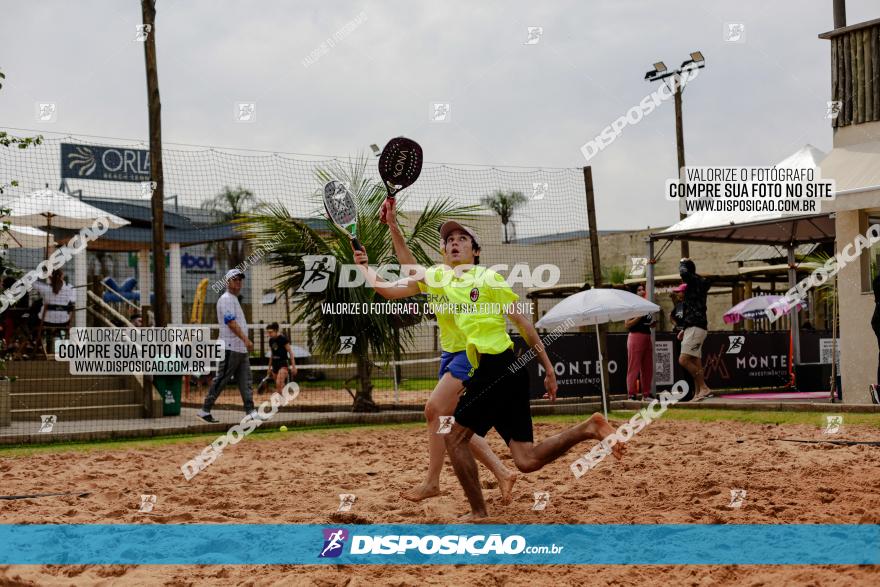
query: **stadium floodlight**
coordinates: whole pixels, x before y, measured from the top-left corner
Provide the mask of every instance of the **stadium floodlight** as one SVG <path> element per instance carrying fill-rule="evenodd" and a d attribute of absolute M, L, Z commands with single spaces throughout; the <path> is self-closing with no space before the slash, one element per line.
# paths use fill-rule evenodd
<path fill-rule="evenodd" d="M 705 67 L 705 59 L 703 55 L 699 50 L 694 52 L 690 53 L 690 59 L 683 62 L 681 66 L 682 69 L 694 69 L 701 68 Z"/>
<path fill-rule="evenodd" d="M 659 61 L 653 64 L 654 69 L 649 71 L 645 75 L 645 80 L 653 81 L 655 79 L 659 79 L 658 76 L 659 76 L 667 71 L 667 67 L 663 61 Z"/>
<path fill-rule="evenodd" d="M 678 165 L 680 171 L 685 165 L 682 113 L 682 94 L 686 80 L 682 81 L 682 73 L 705 67 L 705 58 L 701 51 L 694 51 L 689 54 L 690 59 L 684 61 L 679 69 L 670 72 L 662 60 L 653 64 L 654 69 L 646 73 L 644 79 L 651 82 L 662 81 L 674 95 L 675 101 L 676 129 L 676 141 Z M 690 257 L 687 239 L 681 239 L 681 257 Z M 684 211 L 680 209 L 680 219 L 686 218 Z M 666 82 L 666 78 L 671 78 L 670 82 Z"/>

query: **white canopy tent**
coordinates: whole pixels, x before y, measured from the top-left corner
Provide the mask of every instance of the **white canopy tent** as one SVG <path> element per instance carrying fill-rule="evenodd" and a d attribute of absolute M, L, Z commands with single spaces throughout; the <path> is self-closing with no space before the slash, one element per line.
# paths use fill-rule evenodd
<path fill-rule="evenodd" d="M 717 227 L 726 227 L 794 216 L 807 216 L 812 214 L 785 214 L 777 212 L 761 213 L 735 212 L 714 212 L 698 211 L 664 230 L 661 234 L 671 234 Z M 778 163 L 773 167 L 797 169 L 811 168 L 820 171 L 819 165 L 825 156 L 824 152 L 808 144 Z"/>

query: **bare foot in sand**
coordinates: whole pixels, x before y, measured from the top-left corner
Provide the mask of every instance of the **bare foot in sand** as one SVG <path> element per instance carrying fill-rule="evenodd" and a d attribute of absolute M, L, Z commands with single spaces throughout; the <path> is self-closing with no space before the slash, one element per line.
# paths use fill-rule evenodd
<path fill-rule="evenodd" d="M 510 472 L 507 477 L 499 481 L 499 487 L 502 497 L 500 502 L 504 505 L 509 505 L 512 501 L 513 497 L 512 492 L 513 487 L 518 478 L 518 474 L 514 472 Z"/>
<path fill-rule="evenodd" d="M 410 490 L 400 492 L 400 497 L 407 500 L 415 502 L 419 502 L 426 499 L 440 495 L 440 491 L 438 486 L 429 486 L 422 484 Z"/>
<path fill-rule="evenodd" d="M 489 516 L 486 512 L 478 514 L 479 513 L 470 512 L 459 517 L 457 521 L 459 523 L 474 523 L 479 522 L 483 520 Z"/>
<path fill-rule="evenodd" d="M 597 413 L 592 415 L 587 422 L 586 431 L 589 438 L 597 439 L 601 441 L 614 434 L 615 430 L 605 418 L 600 414 Z M 612 452 L 616 459 L 621 460 L 625 451 L 625 445 L 620 442 L 616 442 L 611 448 Z"/>

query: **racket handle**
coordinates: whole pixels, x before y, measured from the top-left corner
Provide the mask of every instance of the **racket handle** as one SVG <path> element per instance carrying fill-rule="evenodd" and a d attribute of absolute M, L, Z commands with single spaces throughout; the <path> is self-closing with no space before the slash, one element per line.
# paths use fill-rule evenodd
<path fill-rule="evenodd" d="M 356 237 L 352 237 L 351 242 L 353 248 L 357 251 L 363 251 L 363 247 L 362 246 Z"/>

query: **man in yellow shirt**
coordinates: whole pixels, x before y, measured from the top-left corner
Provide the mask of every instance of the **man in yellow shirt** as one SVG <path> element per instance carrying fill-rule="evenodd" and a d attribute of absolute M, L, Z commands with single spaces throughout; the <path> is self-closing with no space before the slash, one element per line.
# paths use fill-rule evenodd
<path fill-rule="evenodd" d="M 466 336 L 456 325 L 454 312 L 443 310 L 444 301 L 448 301 L 442 288 L 432 287 L 433 279 L 417 282 L 418 290 L 395 288 L 376 288 L 379 294 L 389 299 L 397 299 L 421 292 L 427 294 L 429 303 L 437 306 L 435 314 L 440 331 L 440 344 L 442 351 L 437 384 L 431 392 L 424 411 L 428 426 L 428 441 L 429 463 L 424 481 L 417 486 L 399 493 L 402 498 L 416 502 L 440 495 L 440 478 L 446 454 L 446 449 L 443 435 L 438 433 L 441 416 L 452 416 L 463 389 L 463 382 L 469 378 L 472 370 L 466 351 Z M 518 475 L 503 464 L 482 436 L 473 435 L 470 442 L 471 452 L 496 476 L 504 505 L 512 500 L 512 491 Z M 384 222 L 388 225 L 395 253 L 400 263 L 415 267 L 418 261 L 410 250 L 397 221 L 394 199 L 387 202 Z M 448 257 L 444 247 L 444 259 L 447 264 L 456 264 L 454 260 Z M 435 267 L 426 271 L 433 272 L 441 268 Z M 432 272 L 432 277 L 442 278 Z"/>
<path fill-rule="evenodd" d="M 507 334 L 505 317 L 510 319 L 536 353 L 545 370 L 545 396 L 555 401 L 557 388 L 555 373 L 537 332 L 529 319 L 515 304 L 518 297 L 499 274 L 474 264 L 479 258 L 479 249 L 474 231 L 454 221 L 443 223 L 440 230 L 445 256 L 452 267 L 418 268 L 413 276 L 390 283 L 384 280 L 369 266 L 366 251 L 356 251 L 354 257 L 365 274 L 367 283 L 378 291 L 402 293 L 398 298 L 416 294 L 424 287 L 435 289 L 454 314 L 455 325 L 465 334 L 467 356 L 473 368 L 454 414 L 455 422 L 444 440 L 456 474 L 471 505 L 471 518 L 481 518 L 487 515 L 475 460 L 468 444 L 474 435 L 484 436 L 493 427 L 508 445 L 516 467 L 523 472 L 536 471 L 564 454 L 575 445 L 589 439 L 601 440 L 614 433 L 614 429 L 601 414 L 593 414 L 589 419 L 534 445 L 530 405 L 529 380 L 527 370 L 517 367 L 512 341 Z M 619 443 L 612 448 L 616 457 L 622 457 L 623 445 Z"/>

